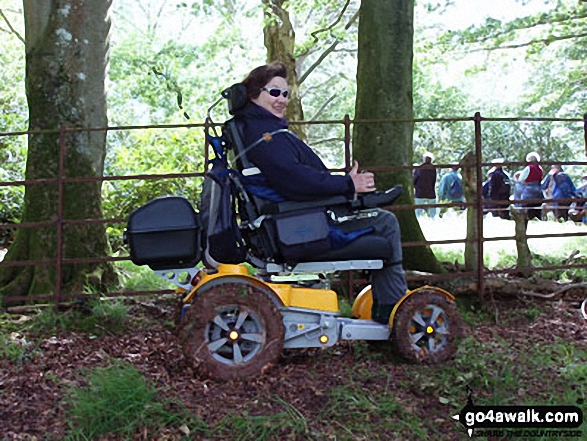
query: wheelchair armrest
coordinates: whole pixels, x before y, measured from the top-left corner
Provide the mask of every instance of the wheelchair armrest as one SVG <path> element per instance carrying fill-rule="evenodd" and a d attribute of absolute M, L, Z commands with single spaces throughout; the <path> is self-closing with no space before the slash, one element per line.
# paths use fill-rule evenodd
<path fill-rule="evenodd" d="M 261 210 L 261 214 L 275 214 L 291 212 L 320 207 L 331 208 L 339 207 L 354 210 L 372 209 L 373 208 L 391 205 L 401 194 L 403 190 L 403 185 L 397 185 L 385 191 L 377 191 L 369 193 L 359 194 L 355 200 L 350 200 L 343 196 L 335 196 L 330 198 L 311 201 L 296 202 L 294 201 L 276 202 L 265 205 Z"/>
<path fill-rule="evenodd" d="M 262 214 L 269 214 L 273 215 L 275 214 L 291 212 L 314 208 L 325 207 L 345 206 L 349 208 L 355 208 L 355 201 L 350 200 L 343 196 L 335 196 L 330 198 L 311 201 L 304 201 L 300 202 L 292 201 L 276 202 L 265 205 L 261 210 Z"/>
<path fill-rule="evenodd" d="M 397 185 L 385 191 L 376 191 L 368 193 L 359 194 L 357 197 L 358 204 L 361 209 L 367 209 L 379 207 L 388 206 L 392 204 L 402 193 L 403 189 L 403 185 Z"/>

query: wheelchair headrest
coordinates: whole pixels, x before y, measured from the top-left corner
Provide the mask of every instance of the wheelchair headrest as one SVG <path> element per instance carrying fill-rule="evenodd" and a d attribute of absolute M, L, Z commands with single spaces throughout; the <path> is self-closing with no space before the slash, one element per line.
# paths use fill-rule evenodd
<path fill-rule="evenodd" d="M 228 103 L 228 109 L 230 114 L 234 115 L 236 111 L 244 108 L 248 101 L 246 90 L 246 86 L 241 83 L 237 83 L 224 90 L 221 94 L 223 98 L 227 99 Z"/>

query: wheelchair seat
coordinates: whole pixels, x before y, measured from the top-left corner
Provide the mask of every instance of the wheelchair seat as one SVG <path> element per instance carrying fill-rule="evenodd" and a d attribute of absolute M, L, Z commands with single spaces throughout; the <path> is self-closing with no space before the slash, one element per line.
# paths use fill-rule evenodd
<path fill-rule="evenodd" d="M 356 260 L 378 260 L 387 261 L 392 252 L 391 246 L 385 238 L 372 234 L 359 237 L 343 247 L 329 250 L 317 256 L 313 256 L 311 260 L 322 262 L 323 261 Z"/>

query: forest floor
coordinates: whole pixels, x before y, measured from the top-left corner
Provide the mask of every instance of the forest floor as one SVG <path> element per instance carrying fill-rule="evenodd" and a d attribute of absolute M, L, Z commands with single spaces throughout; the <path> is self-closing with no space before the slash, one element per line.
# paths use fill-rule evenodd
<path fill-rule="evenodd" d="M 245 382 L 216 382 L 200 378 L 184 357 L 174 330 L 173 319 L 177 302 L 170 295 L 156 299 L 135 299 L 128 302 L 130 322 L 123 330 L 112 332 L 102 328 L 92 332 L 61 331 L 47 334 L 31 332 L 29 323 L 36 320 L 27 315 L 2 314 L 3 336 L 24 349 L 15 356 L 11 356 L 6 341 L 0 354 L 0 439 L 39 440 L 90 439 L 71 436 L 71 390 L 88 388 L 88 372 L 121 360 L 135 368 L 158 391 L 157 399 L 165 402 L 169 412 L 182 412 L 193 416 L 188 420 L 177 420 L 154 426 L 146 422 L 129 435 L 112 433 L 90 438 L 105 440 L 132 439 L 159 440 L 206 439 L 393 440 L 429 439 L 440 440 L 468 439 L 465 428 L 452 418 L 466 405 L 469 390 L 476 404 L 515 405 L 579 405 L 586 415 L 587 353 L 587 322 L 580 313 L 577 301 L 542 301 L 531 298 L 499 299 L 481 304 L 475 299 L 460 299 L 460 310 L 465 323 L 465 335 L 455 359 L 439 365 L 429 366 L 407 364 L 362 342 L 340 343 L 332 348 L 320 350 L 291 350 L 284 352 L 282 359 L 258 378 Z M 587 429 L 584 423 L 571 437 L 558 439 L 587 439 Z M 484 432 L 475 432 L 480 439 L 505 439 L 479 436 Z"/>

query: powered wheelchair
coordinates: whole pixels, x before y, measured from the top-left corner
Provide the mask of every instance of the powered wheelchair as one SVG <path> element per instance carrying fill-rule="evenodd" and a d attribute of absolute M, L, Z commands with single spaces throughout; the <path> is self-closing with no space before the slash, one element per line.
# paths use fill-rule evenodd
<path fill-rule="evenodd" d="M 373 234 L 361 234 L 333 247 L 332 232 L 346 220 L 376 216 L 378 206 L 388 206 L 401 194 L 401 187 L 362 195 L 353 200 L 341 196 L 310 202 L 272 201 L 250 183 L 261 172 L 248 160 L 239 121 L 233 117 L 222 124 L 220 135 L 213 123 L 207 135 L 215 154 L 205 180 L 199 212 L 184 198 L 172 196 L 158 198 L 135 210 L 130 216 L 125 233 L 131 259 L 136 265 L 148 265 L 156 274 L 177 286 L 181 296 L 178 318 L 178 334 L 187 357 L 200 374 L 217 379 L 246 379 L 258 375 L 279 358 L 284 348 L 307 348 L 330 347 L 342 340 L 363 340 L 383 342 L 409 361 L 434 363 L 448 359 L 455 353 L 457 340 L 461 333 L 461 321 L 452 295 L 444 290 L 429 286 L 407 291 L 392 311 L 388 325 L 371 321 L 372 295 L 370 286 L 365 287 L 354 300 L 351 318 L 341 316 L 337 295 L 330 287 L 329 273 L 353 270 L 378 270 L 388 263 L 390 252 L 388 240 Z M 211 109 L 225 99 L 231 116 L 246 104 L 246 95 L 242 84 L 236 84 L 222 92 L 222 97 L 208 110 L 209 122 Z"/>

